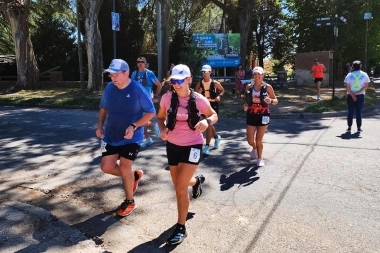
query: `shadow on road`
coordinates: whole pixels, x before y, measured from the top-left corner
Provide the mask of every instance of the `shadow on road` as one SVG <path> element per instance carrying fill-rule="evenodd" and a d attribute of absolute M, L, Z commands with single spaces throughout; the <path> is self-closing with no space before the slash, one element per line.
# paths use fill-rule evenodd
<path fill-rule="evenodd" d="M 130 253 L 144 253 L 153 252 L 171 252 L 180 244 L 176 245 L 166 245 L 165 243 L 168 238 L 176 227 L 176 224 L 171 227 L 163 232 L 156 238 L 152 240 L 142 244 L 127 252 Z M 186 220 L 190 220 L 194 217 L 195 213 L 189 212 L 187 216 Z"/>
<path fill-rule="evenodd" d="M 360 135 L 360 132 L 358 132 L 352 133 L 348 131 L 344 133 L 339 136 L 336 137 L 341 137 L 339 138 L 347 140 L 351 139 L 355 139 L 362 138 Z"/>
<path fill-rule="evenodd" d="M 236 184 L 238 184 L 239 189 L 242 185 L 244 187 L 250 185 L 259 179 L 259 177 L 256 177 L 257 173 L 256 170 L 259 168 L 255 165 L 252 169 L 251 166 L 248 166 L 243 169 L 237 172 L 231 173 L 233 174 L 227 175 L 223 174 L 220 178 L 220 182 L 221 186 L 220 187 L 221 191 L 225 191 L 228 190 Z"/>

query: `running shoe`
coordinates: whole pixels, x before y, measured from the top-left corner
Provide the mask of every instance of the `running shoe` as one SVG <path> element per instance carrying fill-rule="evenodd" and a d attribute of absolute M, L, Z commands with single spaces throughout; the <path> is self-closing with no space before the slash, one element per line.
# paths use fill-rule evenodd
<path fill-rule="evenodd" d="M 137 170 L 135 171 L 134 172 L 134 178 L 133 193 L 135 193 L 138 187 L 139 181 L 141 179 L 143 175 L 143 171 L 141 170 Z"/>
<path fill-rule="evenodd" d="M 204 183 L 205 179 L 205 178 L 201 173 L 199 176 L 198 174 L 195 178 L 197 181 L 195 185 L 193 186 L 192 195 L 193 198 L 196 199 L 200 197 L 202 193 L 202 184 Z"/>
<path fill-rule="evenodd" d="M 187 236 L 187 234 L 186 229 L 181 229 L 178 227 L 177 226 L 169 238 L 167 239 L 166 244 L 169 245 L 174 245 L 182 243 L 183 241 Z"/>
<path fill-rule="evenodd" d="M 219 148 L 221 139 L 221 136 L 219 135 L 218 134 L 216 139 L 215 137 L 214 147 L 215 149 Z"/>
<path fill-rule="evenodd" d="M 208 145 L 205 145 L 203 148 L 202 153 L 206 155 L 210 155 L 210 149 Z"/>
<path fill-rule="evenodd" d="M 263 159 L 261 158 L 260 157 L 257 161 L 257 165 L 258 167 L 262 167 L 265 166 L 265 163 Z"/>
<path fill-rule="evenodd" d="M 161 133 L 160 130 L 159 125 L 158 127 L 158 123 L 153 123 L 154 128 L 154 132 L 157 138 L 159 138 Z"/>
<path fill-rule="evenodd" d="M 120 206 L 118 212 L 117 210 L 117 215 L 120 216 L 124 217 L 130 215 L 137 206 L 137 204 L 133 201 L 135 200 L 126 200 L 128 199 L 124 200 Z"/>
<path fill-rule="evenodd" d="M 257 150 L 258 149 L 252 148 L 251 152 L 250 153 L 250 158 L 252 159 L 256 159 L 258 157 Z"/>
<path fill-rule="evenodd" d="M 152 145 L 153 143 L 153 142 L 152 138 L 148 137 L 150 138 L 145 138 L 140 145 L 142 149 L 143 148 L 144 148 Z"/>

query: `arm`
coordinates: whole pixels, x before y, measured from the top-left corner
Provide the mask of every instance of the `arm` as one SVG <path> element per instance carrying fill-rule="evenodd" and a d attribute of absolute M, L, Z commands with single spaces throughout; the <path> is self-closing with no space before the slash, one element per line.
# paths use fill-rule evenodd
<path fill-rule="evenodd" d="M 108 112 L 108 110 L 104 108 L 100 108 L 98 119 L 97 127 L 96 132 L 96 136 L 99 138 L 104 138 L 104 128 L 103 130 L 105 120 L 107 116 Z"/>
<path fill-rule="evenodd" d="M 161 92 L 162 86 L 160 82 L 158 81 L 160 80 L 156 80 L 154 83 L 157 87 L 155 95 L 155 97 L 159 97 Z"/>
<path fill-rule="evenodd" d="M 197 82 L 195 89 L 195 92 L 200 93 L 202 93 L 202 89 L 200 87 L 200 82 Z"/>
<path fill-rule="evenodd" d="M 160 136 L 162 140 L 167 140 L 167 136 L 168 130 L 165 124 L 165 121 L 167 116 L 166 109 L 160 105 L 156 118 L 157 118 L 157 123 L 161 131 L 161 135 Z"/>
<path fill-rule="evenodd" d="M 267 104 L 271 104 L 276 105 L 278 104 L 278 100 L 275 94 L 274 90 L 272 86 L 268 84 L 267 87 L 267 91 L 269 96 L 265 97 L 264 100 Z"/>
<path fill-rule="evenodd" d="M 219 90 L 219 95 L 215 98 L 215 102 L 216 100 L 217 102 L 221 100 L 221 98 L 224 94 L 224 91 L 225 93 L 223 86 L 219 83 L 221 82 L 215 81 L 214 80 L 215 87 L 218 92 Z"/>
<path fill-rule="evenodd" d="M 215 124 L 218 120 L 218 116 L 215 111 L 208 102 L 208 106 L 206 110 L 202 111 L 202 115 L 203 113 L 206 117 L 206 118 L 198 122 L 195 126 L 195 131 L 198 132 L 203 132 L 208 128 L 209 124 L 207 120 L 207 119 L 211 120 L 210 125 Z"/>
<path fill-rule="evenodd" d="M 310 71 L 310 73 L 311 75 L 314 71 L 314 67 L 313 65 Z"/>

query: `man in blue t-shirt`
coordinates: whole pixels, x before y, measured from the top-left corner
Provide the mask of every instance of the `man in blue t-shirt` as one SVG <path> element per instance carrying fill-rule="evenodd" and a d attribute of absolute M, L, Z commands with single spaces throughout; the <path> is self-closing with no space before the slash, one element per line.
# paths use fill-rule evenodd
<path fill-rule="evenodd" d="M 141 56 L 137 58 L 137 70 L 133 72 L 130 79 L 135 80 L 141 84 L 145 88 L 149 95 L 151 95 L 153 103 L 157 103 L 158 101 L 162 86 L 161 84 L 155 75 L 151 70 L 147 69 L 147 62 L 145 58 Z M 148 132 L 148 126 L 154 130 L 156 137 L 160 137 L 160 130 L 157 123 L 153 123 L 149 121 L 144 129 L 144 136 L 145 138 L 141 144 L 142 148 L 152 145 L 153 141 Z M 157 86 L 153 96 L 153 85 Z"/>
<path fill-rule="evenodd" d="M 112 81 L 108 83 L 103 92 L 99 106 L 100 108 L 96 133 L 97 137 L 102 138 L 101 145 L 102 155 L 101 166 L 101 170 L 106 173 L 117 176 L 122 178 L 125 195 L 125 199 L 118 210 L 116 215 L 123 216 L 130 215 L 136 207 L 133 197 L 134 192 L 137 188 L 138 181 L 142 175 L 142 170 L 132 172 L 132 165 L 139 151 L 141 143 L 143 139 L 143 126 L 156 115 L 156 111 L 149 95 L 143 87 L 137 82 L 129 78 L 129 66 L 124 60 L 118 59 L 113 59 L 107 71 Z M 116 164 L 118 159 L 120 159 L 120 164 Z"/>

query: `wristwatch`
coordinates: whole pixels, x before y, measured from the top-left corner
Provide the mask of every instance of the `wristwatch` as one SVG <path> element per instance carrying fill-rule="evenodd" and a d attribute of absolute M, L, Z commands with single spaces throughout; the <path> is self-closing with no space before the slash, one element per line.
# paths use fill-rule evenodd
<path fill-rule="evenodd" d="M 131 125 L 132 126 L 134 131 L 138 128 L 133 122 Z"/>
<path fill-rule="evenodd" d="M 209 126 L 210 125 L 212 124 L 212 120 L 208 118 L 206 118 L 206 120 Z"/>

